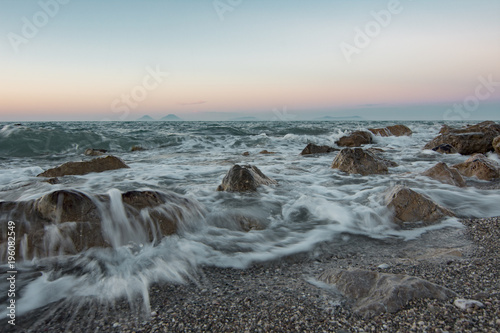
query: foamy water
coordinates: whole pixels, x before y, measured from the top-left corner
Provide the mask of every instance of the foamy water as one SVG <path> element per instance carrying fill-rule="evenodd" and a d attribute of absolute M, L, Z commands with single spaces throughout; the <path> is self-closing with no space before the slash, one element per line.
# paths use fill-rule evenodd
<path fill-rule="evenodd" d="M 380 239 L 397 237 L 403 240 L 414 239 L 423 233 L 436 228 L 461 226 L 455 218 L 448 218 L 438 225 L 409 231 L 396 230 L 390 219 L 390 214 L 383 202 L 384 193 L 395 184 L 404 184 L 452 210 L 460 217 L 484 217 L 500 215 L 499 193 L 473 187 L 458 188 L 418 175 L 440 161 L 452 164 L 464 161 L 467 157 L 458 155 L 443 155 L 430 151 L 423 151 L 422 147 L 438 133 L 441 124 L 429 122 L 405 122 L 415 133 L 410 137 L 376 137 L 374 144 L 365 147 L 384 148 L 383 156 L 400 164 L 387 175 L 348 175 L 330 168 L 336 153 L 301 157 L 300 152 L 309 142 L 334 146 L 334 141 L 353 130 L 392 125 L 384 122 L 225 122 L 135 123 L 50 123 L 0 124 L 0 201 L 23 201 L 36 199 L 57 189 L 73 189 L 92 195 L 107 194 L 111 198 L 110 205 L 101 207 L 103 229 L 112 239 L 112 249 L 92 249 L 74 256 L 61 256 L 18 262 L 18 315 L 57 300 L 79 298 L 90 296 L 105 300 L 121 297 L 141 298 L 146 314 L 149 306 L 148 287 L 153 283 L 180 283 L 196 280 L 199 267 L 205 265 L 244 268 L 253 263 L 271 260 L 297 253 L 311 251 L 321 242 L 349 241 L 348 234 L 358 234 Z M 197 208 L 182 223 L 178 233 L 150 244 L 146 234 L 125 216 L 120 193 L 132 190 L 151 190 L 176 193 L 192 201 Z M 88 159 L 82 155 L 86 148 L 102 148 L 123 159 L 131 168 L 93 174 L 61 178 L 61 184 L 51 185 L 36 177 L 41 171 L 68 161 Z M 266 175 L 277 180 L 279 185 L 261 187 L 257 193 L 246 194 L 219 192 L 215 190 L 232 164 L 250 164 L 258 166 Z M 258 221 L 263 230 L 243 231 L 238 222 L 238 215 Z M 130 152 L 132 145 L 141 145 L 146 151 Z M 5 290 L 5 276 L 1 275 L 0 290 Z M 277 153 L 269 155 L 257 154 L 264 149 Z M 251 156 L 241 156 L 247 150 Z"/>

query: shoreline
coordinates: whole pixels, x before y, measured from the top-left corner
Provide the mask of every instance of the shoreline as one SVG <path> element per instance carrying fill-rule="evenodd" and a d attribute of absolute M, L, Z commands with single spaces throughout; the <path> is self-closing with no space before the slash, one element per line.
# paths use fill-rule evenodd
<path fill-rule="evenodd" d="M 272 262 L 256 264 L 244 270 L 228 268 L 202 267 L 197 280 L 181 285 L 153 285 L 149 291 L 151 316 L 144 315 L 140 298 L 134 306 L 123 300 L 105 304 L 90 300 L 73 303 L 61 301 L 33 311 L 16 319 L 16 328 L 9 327 L 6 331 L 53 332 L 140 332 L 239 331 L 243 332 L 288 331 L 329 332 L 397 331 L 420 332 L 472 331 L 493 332 L 500 330 L 500 271 L 500 217 L 460 220 L 466 227 L 461 229 L 448 228 L 430 231 L 416 239 L 402 242 L 396 239 L 377 240 L 351 235 L 338 242 L 323 243 L 310 253 L 303 253 Z M 485 307 L 463 311 L 453 305 L 453 299 L 447 301 L 429 300 L 412 301 L 401 310 L 393 314 L 385 313 L 366 320 L 353 313 L 350 300 L 344 298 L 331 287 L 319 288 L 316 279 L 326 269 L 351 267 L 387 273 L 404 274 L 418 277 L 446 287 L 457 293 L 459 298 L 474 299 L 483 303 Z"/>

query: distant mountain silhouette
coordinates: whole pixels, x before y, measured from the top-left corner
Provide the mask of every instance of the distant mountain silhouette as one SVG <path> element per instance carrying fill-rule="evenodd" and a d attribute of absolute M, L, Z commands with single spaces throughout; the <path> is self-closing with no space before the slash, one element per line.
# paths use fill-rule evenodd
<path fill-rule="evenodd" d="M 155 119 L 154 119 L 148 115 L 145 115 L 140 118 L 136 120 L 138 121 L 155 121 Z"/>
<path fill-rule="evenodd" d="M 323 117 L 317 118 L 314 120 L 363 120 L 363 117 L 357 116 L 343 116 L 337 117 L 329 116 L 325 116 Z"/>
<path fill-rule="evenodd" d="M 174 114 L 168 114 L 168 115 L 161 118 L 160 121 L 181 121 L 184 120 Z"/>

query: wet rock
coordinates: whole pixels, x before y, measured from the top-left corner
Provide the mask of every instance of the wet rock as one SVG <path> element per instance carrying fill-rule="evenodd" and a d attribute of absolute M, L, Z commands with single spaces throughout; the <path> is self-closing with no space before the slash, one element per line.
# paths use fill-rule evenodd
<path fill-rule="evenodd" d="M 408 188 L 401 185 L 397 185 L 388 192 L 385 197 L 385 202 L 388 208 L 394 211 L 394 222 L 400 226 L 405 228 L 409 228 L 435 224 L 447 216 L 455 216 L 452 212 L 445 208 L 434 203 L 431 199 Z"/>
<path fill-rule="evenodd" d="M 48 183 L 52 185 L 60 184 L 60 180 L 57 178 L 50 178 L 43 180 L 43 181 Z"/>
<path fill-rule="evenodd" d="M 277 154 L 274 152 L 270 152 L 266 150 L 263 150 L 258 153 L 260 154 Z"/>
<path fill-rule="evenodd" d="M 449 144 L 442 144 L 438 146 L 433 148 L 432 149 L 432 150 L 442 154 L 457 154 L 458 152 L 454 147 Z"/>
<path fill-rule="evenodd" d="M 495 137 L 492 143 L 492 145 L 496 153 L 500 155 L 500 136 L 496 136 L 498 137 Z"/>
<path fill-rule="evenodd" d="M 142 151 L 146 150 L 146 149 L 139 145 L 135 145 L 131 147 L 131 152 Z"/>
<path fill-rule="evenodd" d="M 394 313 L 398 311 L 407 305 L 411 301 L 422 299 L 437 299 L 443 301 L 456 296 L 454 292 L 446 288 L 416 277 L 406 275 L 396 274 L 381 273 L 359 269 L 351 269 L 349 270 L 326 271 L 319 276 L 318 280 L 326 283 L 335 285 L 338 290 L 346 297 L 354 301 L 354 309 L 356 313 L 366 318 L 372 317 L 385 312 Z"/>
<path fill-rule="evenodd" d="M 245 152 L 241 155 L 244 156 L 250 156 L 250 153 L 249 152 Z"/>
<path fill-rule="evenodd" d="M 426 176 L 433 179 L 440 181 L 442 183 L 456 186 L 461 187 L 465 187 L 466 185 L 465 181 L 459 172 L 454 168 L 449 168 L 446 163 L 440 162 L 431 168 L 425 171 L 422 175 Z"/>
<path fill-rule="evenodd" d="M 404 125 L 392 125 L 394 126 L 390 126 L 383 128 L 375 128 L 367 129 L 375 135 L 379 135 L 384 137 L 393 136 L 409 136 L 413 135 L 411 129 Z"/>
<path fill-rule="evenodd" d="M 129 168 L 122 160 L 116 157 L 112 156 L 103 157 L 94 159 L 89 161 L 77 162 L 68 162 L 61 165 L 55 168 L 49 169 L 42 173 L 37 176 L 40 177 L 61 177 L 67 175 L 84 175 L 90 173 L 96 172 L 97 173 L 112 170 L 124 168 Z"/>
<path fill-rule="evenodd" d="M 343 147 L 359 147 L 365 144 L 369 144 L 372 143 L 372 135 L 370 132 L 364 131 L 356 131 L 347 136 L 342 137 L 337 141 L 335 142 L 338 146 Z"/>
<path fill-rule="evenodd" d="M 493 150 L 493 146 L 492 143 L 494 138 L 500 135 L 500 126 L 494 122 L 488 121 L 476 125 L 459 128 L 452 128 L 444 124 L 440 131 L 440 135 L 436 137 L 430 142 L 425 145 L 424 149 L 433 149 L 443 144 L 448 144 L 455 148 L 461 155 L 469 155 L 477 153 L 486 153 Z"/>
<path fill-rule="evenodd" d="M 482 180 L 491 180 L 495 179 L 500 178 L 500 165 L 496 161 L 489 159 L 485 156 L 481 154 L 476 154 L 468 158 L 465 162 L 452 166 L 455 168 L 463 175 L 467 177 L 472 177 L 474 176 Z"/>
<path fill-rule="evenodd" d="M 248 165 L 234 165 L 228 172 L 224 178 L 221 185 L 216 189 L 220 191 L 239 192 L 256 191 L 258 186 L 263 185 L 268 185 L 277 184 L 276 181 L 264 175 L 256 166 Z"/>
<path fill-rule="evenodd" d="M 301 155 L 318 154 L 328 153 L 338 151 L 338 149 L 325 145 L 320 146 L 310 143 L 302 150 Z"/>
<path fill-rule="evenodd" d="M 382 159 L 373 154 L 372 152 L 366 151 L 360 148 L 344 148 L 339 153 L 334 160 L 331 167 L 352 174 L 359 174 L 363 175 L 376 174 L 384 174 L 388 173 L 388 164 L 394 163 L 394 162 Z"/>
<path fill-rule="evenodd" d="M 16 221 L 16 254 L 18 258 L 30 259 L 34 257 L 44 257 L 62 254 L 74 254 L 92 247 L 106 247 L 126 244 L 132 240 L 142 243 L 160 239 L 164 236 L 176 233 L 181 225 L 193 216 L 199 216 L 201 209 L 195 202 L 174 193 L 166 193 L 151 191 L 132 191 L 120 194 L 119 201 L 115 201 L 111 209 L 111 198 L 107 195 L 90 196 L 81 192 L 70 190 L 62 190 L 49 193 L 38 199 L 24 202 L 0 202 L 0 259 L 5 260 L 3 249 L 7 238 L 6 222 L 10 220 Z M 124 215 L 116 212 L 124 211 Z"/>
<path fill-rule="evenodd" d="M 84 155 L 89 156 L 101 156 L 107 153 L 108 151 L 104 149 L 96 149 L 90 148 L 85 150 Z"/>

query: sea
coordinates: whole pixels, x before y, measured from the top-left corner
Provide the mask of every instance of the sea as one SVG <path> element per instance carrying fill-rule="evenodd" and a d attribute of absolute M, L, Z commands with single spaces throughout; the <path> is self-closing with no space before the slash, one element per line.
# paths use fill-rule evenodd
<path fill-rule="evenodd" d="M 437 135 L 444 122 L 416 121 L 396 122 L 408 126 L 413 132 L 412 136 L 392 137 L 374 137 L 374 142 L 364 148 L 382 148 L 381 156 L 397 163 L 386 175 L 350 175 L 330 168 L 336 153 L 301 156 L 301 152 L 308 143 L 335 146 L 335 141 L 352 131 L 383 127 L 397 123 L 376 121 L 256 122 L 46 122 L 0 123 L 0 201 L 25 201 L 37 199 L 52 191 L 66 189 L 76 190 L 93 197 L 104 194 L 116 197 L 116 193 L 134 190 L 152 190 L 167 193 L 174 193 L 195 203 L 196 211 L 182 222 L 190 226 L 155 242 L 134 242 L 133 220 L 123 225 L 120 233 L 130 234 L 127 243 L 114 242 L 112 248 L 93 248 L 74 255 L 61 255 L 48 258 L 18 259 L 16 263 L 16 312 L 17 317 L 56 301 L 90 297 L 103 300 L 123 298 L 142 300 L 142 306 L 148 311 L 150 286 L 154 284 L 175 284 L 196 281 L 197 271 L 206 266 L 227 267 L 240 269 L 302 253 L 313 253 L 322 242 L 353 242 L 352 234 L 374 239 L 398 239 L 403 242 L 419 238 L 424 233 L 443 228 L 460 228 L 459 218 L 480 218 L 500 215 L 500 192 L 483 189 L 479 180 L 472 180 L 477 186 L 461 188 L 444 184 L 421 175 L 423 171 L 442 161 L 450 165 L 462 162 L 468 157 L 459 155 L 443 155 L 431 150 L 423 150 L 424 145 Z M 405 185 L 453 211 L 458 216 L 445 219 L 436 225 L 409 230 L 399 230 L 392 221 L 391 213 L 384 204 L 384 193 L 397 184 Z M 88 148 L 105 149 L 125 162 L 130 168 L 77 176 L 61 177 L 59 184 L 50 184 L 36 176 L 43 171 L 69 161 L 90 160 L 83 152 Z M 235 164 L 256 166 L 266 175 L 276 180 L 278 185 L 261 186 L 256 193 L 217 192 L 217 188 L 227 171 Z M 5 261 L 0 264 L 0 301 L 6 305 L 9 267 Z M 262 228 L 244 231 L 238 223 L 236 216 L 243 216 L 260 221 Z M 143 151 L 131 151 L 132 146 L 142 146 Z M 7 313 L 2 305 L 0 315 L 3 319 Z M 448 123 L 453 126 L 462 126 L 465 122 Z M 263 149 L 274 154 L 259 154 Z"/>

